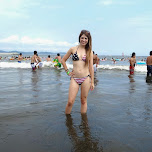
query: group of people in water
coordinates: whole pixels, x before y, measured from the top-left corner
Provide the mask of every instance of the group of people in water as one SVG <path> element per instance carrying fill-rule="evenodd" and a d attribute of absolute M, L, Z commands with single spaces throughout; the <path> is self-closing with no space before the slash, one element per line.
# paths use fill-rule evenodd
<path fill-rule="evenodd" d="M 135 52 L 133 52 L 131 57 L 129 61 L 130 61 L 130 68 L 129 66 L 130 71 L 130 75 L 127 77 L 132 77 L 134 75 L 134 71 L 136 63 L 136 56 Z M 151 76 L 152 78 L 152 51 L 150 51 L 150 55 L 148 56 L 146 60 L 147 70 L 147 77 Z"/>
<path fill-rule="evenodd" d="M 72 110 L 73 105 L 79 89 L 81 89 L 81 112 L 82 114 L 87 112 L 87 99 L 89 91 L 90 90 L 94 90 L 94 74 L 97 70 L 97 66 L 99 65 L 100 60 L 97 54 L 96 55 L 94 51 L 92 51 L 92 40 L 90 32 L 86 30 L 82 30 L 79 35 L 78 39 L 79 41 L 79 45 L 70 48 L 66 54 L 64 55 L 62 59 L 61 58 L 60 54 L 58 53 L 54 60 L 55 63 L 56 61 L 55 67 L 61 67 L 61 64 L 62 65 L 66 73 L 70 78 L 70 82 L 68 100 L 66 105 L 65 112 L 66 114 L 70 114 Z M 34 51 L 34 55 L 31 58 L 31 66 L 33 70 L 34 70 L 43 66 L 42 65 L 41 59 L 38 55 L 37 51 Z M 133 76 L 134 74 L 134 70 L 136 62 L 136 55 L 133 51 L 131 58 L 130 59 L 130 73 L 129 77 Z M 150 51 L 150 55 L 147 59 L 146 64 L 147 62 L 147 76 L 151 75 L 152 77 L 152 51 Z M 67 59 L 70 58 L 71 54 L 72 55 L 73 65 L 73 69 L 69 70 L 66 63 Z M 20 63 L 23 58 L 21 53 L 18 57 L 18 62 Z M 50 55 L 49 54 L 46 60 L 49 61 L 47 62 L 51 61 Z"/>
<path fill-rule="evenodd" d="M 87 99 L 89 91 L 90 90 L 94 90 L 94 71 L 98 70 L 97 69 L 97 65 L 98 65 L 100 60 L 96 54 L 92 51 L 92 40 L 90 32 L 86 30 L 82 30 L 80 33 L 79 38 L 79 45 L 71 48 L 68 51 L 63 57 L 62 60 L 60 54 L 57 54 L 57 57 L 55 57 L 54 61 L 57 61 L 57 64 L 54 66 L 58 66 L 60 67 L 62 63 L 62 65 L 66 73 L 70 78 L 70 83 L 69 90 L 68 101 L 66 105 L 65 112 L 66 114 L 70 114 L 76 97 L 80 87 L 81 91 L 81 113 L 86 113 L 87 111 Z M 31 66 L 34 71 L 37 68 L 35 67 L 40 67 L 41 60 L 38 56 L 37 51 L 34 51 L 34 54 L 31 59 Z M 73 67 L 72 71 L 68 69 L 66 61 L 72 54 L 73 65 Z M 47 61 L 51 61 L 50 56 L 48 56 Z"/>
<path fill-rule="evenodd" d="M 75 101 L 76 96 L 78 92 L 79 88 L 81 88 L 81 113 L 86 113 L 87 111 L 87 99 L 89 91 L 90 90 L 94 90 L 94 72 L 98 71 L 97 70 L 97 64 L 98 66 L 100 60 L 96 54 L 92 50 L 92 40 L 90 32 L 86 30 L 82 30 L 80 33 L 79 38 L 79 45 L 71 48 L 68 51 L 64 56 L 61 61 L 64 69 L 68 76 L 70 76 L 70 81 L 69 92 L 68 101 L 66 105 L 65 112 L 66 114 L 70 114 L 72 110 L 73 105 Z M 130 75 L 128 76 L 133 76 L 134 74 L 134 70 L 136 62 L 136 55 L 134 51 L 130 59 Z M 146 61 L 147 67 L 147 76 L 151 75 L 152 77 L 152 51 L 150 51 L 150 56 L 146 58 L 148 59 Z M 73 69 L 71 72 L 67 67 L 66 62 L 67 60 L 72 54 L 73 65 Z"/>
<path fill-rule="evenodd" d="M 36 70 L 37 68 L 41 68 L 43 64 L 41 58 L 42 57 L 39 57 L 37 52 L 35 49 L 33 56 L 31 57 L 29 57 L 31 61 L 31 66 L 33 70 Z M 57 53 L 57 56 L 55 57 L 53 62 L 57 63 L 53 66 L 57 67 L 61 67 L 61 58 L 60 53 Z M 22 55 L 22 53 L 20 53 L 17 58 L 19 64 L 20 63 L 21 63 L 24 58 Z M 52 61 L 50 55 L 48 55 L 48 57 L 46 59 L 47 63 L 48 62 Z"/>
<path fill-rule="evenodd" d="M 61 63 L 67 75 L 70 76 L 70 81 L 69 92 L 68 101 L 66 106 L 65 111 L 66 114 L 70 114 L 74 103 L 75 101 L 76 96 L 78 92 L 79 88 L 81 88 L 81 113 L 86 113 L 87 111 L 87 98 L 89 91 L 94 89 L 94 72 L 97 71 L 97 64 L 98 66 L 100 60 L 96 54 L 92 51 L 92 40 L 90 32 L 86 30 L 82 30 L 79 36 L 79 45 L 71 48 L 69 50 L 64 56 L 61 60 L 61 57 L 59 53 L 58 53 L 54 60 L 55 63 L 56 61 L 55 67 L 61 67 Z M 40 67 L 41 60 L 38 56 L 37 51 L 34 51 L 34 54 L 31 59 L 31 66 L 34 71 L 38 67 Z M 73 65 L 73 69 L 71 72 L 68 68 L 66 63 L 67 59 L 72 55 Z M 49 57 L 48 55 L 47 61 L 51 61 L 50 55 Z"/>
<path fill-rule="evenodd" d="M 40 57 L 38 56 L 37 51 L 34 51 L 34 54 L 31 59 L 31 66 L 33 70 L 36 70 L 37 68 L 41 68 L 43 64 L 41 61 L 42 61 Z M 57 53 L 57 55 L 54 60 L 53 62 L 55 62 L 54 67 L 59 67 L 60 69 L 61 65 L 61 57 L 59 53 Z M 46 58 L 47 62 L 48 62 L 52 61 L 50 57 L 50 55 L 48 55 L 47 60 Z"/>

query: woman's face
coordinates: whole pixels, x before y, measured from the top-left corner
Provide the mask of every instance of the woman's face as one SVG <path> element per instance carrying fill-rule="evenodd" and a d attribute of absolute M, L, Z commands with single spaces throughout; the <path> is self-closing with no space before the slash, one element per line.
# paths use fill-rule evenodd
<path fill-rule="evenodd" d="M 88 43 L 88 38 L 84 33 L 80 38 L 80 44 L 84 46 Z"/>

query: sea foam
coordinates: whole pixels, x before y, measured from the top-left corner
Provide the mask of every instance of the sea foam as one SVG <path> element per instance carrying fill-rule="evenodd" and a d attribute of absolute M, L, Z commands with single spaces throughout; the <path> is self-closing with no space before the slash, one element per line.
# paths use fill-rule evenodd
<path fill-rule="evenodd" d="M 24 62 L 20 63 L 16 62 L 0 62 L 0 68 L 31 68 L 31 66 L 30 62 Z M 109 64 L 105 64 L 103 65 L 98 65 L 97 69 L 115 70 L 124 70 L 129 71 L 129 65 L 118 65 L 114 64 L 116 65 L 112 64 L 111 65 Z M 135 71 L 138 72 L 147 72 L 147 68 L 146 65 L 138 65 L 135 67 Z M 42 62 L 43 64 L 42 68 L 49 68 L 54 67 L 54 63 L 52 62 L 48 62 L 44 61 Z M 68 69 L 72 69 L 73 67 L 74 66 L 70 63 L 67 63 L 67 65 Z"/>

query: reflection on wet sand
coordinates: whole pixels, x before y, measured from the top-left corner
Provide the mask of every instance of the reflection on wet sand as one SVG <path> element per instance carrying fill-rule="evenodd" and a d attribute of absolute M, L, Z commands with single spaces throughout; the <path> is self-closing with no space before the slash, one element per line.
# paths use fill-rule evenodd
<path fill-rule="evenodd" d="M 97 86 L 98 80 L 96 74 L 94 77 L 94 85 Z"/>
<path fill-rule="evenodd" d="M 55 76 L 57 82 L 62 82 L 61 79 L 61 71 L 62 73 L 61 69 L 56 69 L 52 72 L 54 72 Z"/>
<path fill-rule="evenodd" d="M 23 84 L 23 74 L 22 69 L 18 69 L 19 79 L 19 85 L 22 86 Z"/>
<path fill-rule="evenodd" d="M 66 115 L 66 125 L 68 130 L 68 134 L 72 143 L 73 147 L 71 151 L 80 152 L 94 152 L 92 151 L 98 152 L 102 152 L 103 150 L 103 149 L 99 144 L 98 140 L 94 139 L 92 135 L 91 134 L 88 123 L 87 115 L 86 114 L 82 114 L 81 117 L 81 125 L 80 123 L 79 127 L 81 134 L 79 135 L 77 134 L 78 130 L 77 132 L 76 128 L 73 123 L 73 119 L 72 119 L 71 115 Z"/>
<path fill-rule="evenodd" d="M 152 83 L 152 76 L 146 76 L 146 83 L 150 83 L 148 84 Z"/>
<path fill-rule="evenodd" d="M 33 101 L 36 101 L 37 102 L 41 94 L 41 89 L 40 85 L 41 77 L 41 70 L 40 72 L 38 71 L 32 71 L 31 83 L 32 81 L 31 86 L 32 88 L 31 93 L 33 96 Z"/>
<path fill-rule="evenodd" d="M 129 76 L 130 83 L 130 87 L 129 91 L 130 93 L 134 93 L 135 91 L 136 84 L 135 83 L 134 77 L 129 75 L 128 78 Z"/>
<path fill-rule="evenodd" d="M 37 91 L 38 89 L 38 84 L 37 84 L 39 81 L 39 76 L 37 71 L 32 71 L 32 75 L 31 79 L 32 81 L 32 85 L 33 91 Z"/>
<path fill-rule="evenodd" d="M 134 77 L 133 75 L 128 75 L 130 82 L 135 82 Z"/>

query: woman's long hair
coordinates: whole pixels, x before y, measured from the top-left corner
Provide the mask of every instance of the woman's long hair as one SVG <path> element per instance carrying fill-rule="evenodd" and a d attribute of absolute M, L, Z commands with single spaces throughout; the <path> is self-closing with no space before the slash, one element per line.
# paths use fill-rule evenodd
<path fill-rule="evenodd" d="M 88 39 L 88 42 L 85 47 L 86 51 L 86 65 L 87 65 L 90 59 L 90 57 L 92 49 L 92 40 L 90 32 L 86 30 L 82 30 L 79 36 L 79 41 L 80 43 L 80 38 L 84 33 L 85 37 L 86 35 Z"/>

